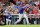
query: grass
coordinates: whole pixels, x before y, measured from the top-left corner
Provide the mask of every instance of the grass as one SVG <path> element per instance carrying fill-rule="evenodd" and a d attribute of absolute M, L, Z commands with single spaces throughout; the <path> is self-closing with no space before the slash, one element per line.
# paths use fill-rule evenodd
<path fill-rule="evenodd" d="M 40 25 L 6 25 L 4 26 L 5 25 L 1 26 L 0 27 L 40 27 Z"/>

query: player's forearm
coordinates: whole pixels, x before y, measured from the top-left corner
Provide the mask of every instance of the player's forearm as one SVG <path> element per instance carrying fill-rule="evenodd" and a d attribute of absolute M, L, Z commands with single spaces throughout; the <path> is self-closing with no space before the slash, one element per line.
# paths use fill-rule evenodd
<path fill-rule="evenodd" d="M 18 8 L 20 6 L 15 6 L 13 7 Z"/>

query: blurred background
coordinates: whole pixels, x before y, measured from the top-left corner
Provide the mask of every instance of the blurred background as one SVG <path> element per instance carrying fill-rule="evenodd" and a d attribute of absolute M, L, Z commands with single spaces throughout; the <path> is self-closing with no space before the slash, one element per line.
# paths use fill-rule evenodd
<path fill-rule="evenodd" d="M 6 17 L 7 13 L 11 13 L 12 15 L 11 21 L 12 19 L 11 24 L 14 24 L 15 20 L 16 22 L 19 17 L 18 15 L 19 13 L 19 9 L 12 6 L 18 5 L 16 6 L 20 6 L 19 5 L 18 3 L 22 3 L 22 6 L 25 6 L 27 3 L 27 8 L 23 11 L 27 12 L 29 18 L 28 18 L 30 23 L 33 24 L 40 24 L 40 0 L 0 0 L 0 15 L 2 12 L 3 17 L 4 15 L 5 17 L 3 18 L 7 19 L 5 18 Z M 21 22 L 18 24 L 26 24 L 26 22 L 24 18 L 23 18 Z M 5 20 L 5 21 L 6 21 L 7 20 Z"/>

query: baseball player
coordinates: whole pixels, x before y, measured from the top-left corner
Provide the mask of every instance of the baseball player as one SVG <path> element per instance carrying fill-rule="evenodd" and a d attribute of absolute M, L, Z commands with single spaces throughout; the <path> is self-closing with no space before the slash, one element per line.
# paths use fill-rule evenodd
<path fill-rule="evenodd" d="M 27 8 L 27 5 L 23 7 L 22 8 L 22 4 L 21 3 L 17 3 L 20 5 L 18 6 L 14 6 L 14 7 L 19 9 L 19 19 L 14 23 L 15 25 L 19 22 L 21 21 L 22 17 L 25 17 L 27 24 L 29 24 L 29 22 L 28 18 L 26 14 L 23 14 L 23 9 Z"/>
<path fill-rule="evenodd" d="M 8 15 L 6 17 L 6 25 L 8 25 L 8 21 L 10 26 L 11 22 L 11 18 L 12 16 L 9 12 Z"/>

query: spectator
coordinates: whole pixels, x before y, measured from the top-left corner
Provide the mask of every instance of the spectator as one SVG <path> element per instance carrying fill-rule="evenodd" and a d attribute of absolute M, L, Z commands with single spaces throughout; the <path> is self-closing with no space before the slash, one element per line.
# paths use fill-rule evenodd
<path fill-rule="evenodd" d="M 4 22 L 1 20 L 4 19 L 5 22 L 5 19 L 3 17 L 2 12 L 0 15 L 0 24 L 4 25 Z"/>
<path fill-rule="evenodd" d="M 29 7 L 29 14 L 32 14 L 33 8 L 32 4 L 30 4 Z"/>
<path fill-rule="evenodd" d="M 9 1 L 7 0 L 4 2 L 6 5 L 9 5 Z"/>
<path fill-rule="evenodd" d="M 40 2 L 38 5 L 40 11 Z"/>
<path fill-rule="evenodd" d="M 40 15 L 40 11 L 39 9 L 39 13 Z"/>
<path fill-rule="evenodd" d="M 19 11 L 16 7 L 15 10 L 14 14 L 18 14 Z"/>
<path fill-rule="evenodd" d="M 33 14 L 37 14 L 39 11 L 39 9 L 38 11 L 36 7 L 34 11 L 33 9 Z"/>
<path fill-rule="evenodd" d="M 0 0 L 1 3 L 2 0 Z"/>

